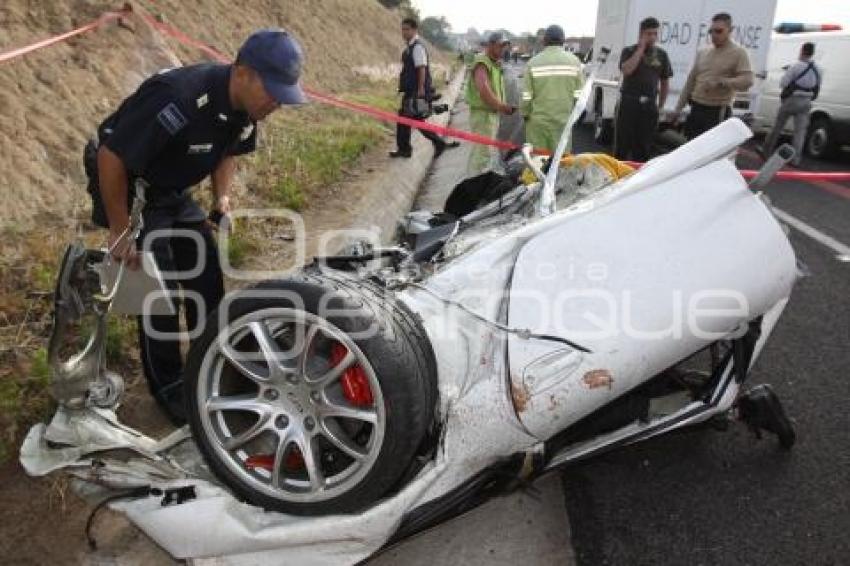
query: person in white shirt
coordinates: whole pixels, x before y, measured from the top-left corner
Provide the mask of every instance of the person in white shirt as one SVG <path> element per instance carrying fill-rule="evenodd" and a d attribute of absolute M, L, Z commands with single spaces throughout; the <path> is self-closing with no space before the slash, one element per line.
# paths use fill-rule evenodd
<path fill-rule="evenodd" d="M 418 23 L 415 18 L 406 18 L 402 21 L 401 32 L 406 44 L 402 57 L 402 66 L 399 78 L 399 92 L 403 95 L 399 115 L 410 118 L 423 119 L 430 113 L 432 97 L 434 93 L 427 52 L 417 33 Z M 405 124 L 398 123 L 396 130 L 397 149 L 389 153 L 392 158 L 408 158 L 412 156 L 411 127 Z M 458 146 L 458 142 L 447 142 L 434 132 L 420 129 L 420 133 L 434 144 L 434 157 L 438 157 L 445 149 Z"/>
<path fill-rule="evenodd" d="M 776 121 L 762 148 L 762 155 L 768 157 L 773 152 L 779 136 L 789 118 L 793 118 L 794 122 L 793 146 L 796 153 L 791 163 L 795 166 L 800 166 L 804 142 L 809 123 L 812 101 L 817 97 L 822 81 L 822 69 L 812 60 L 815 48 L 813 43 L 807 42 L 802 45 L 798 61 L 787 69 L 780 82 L 782 103 L 778 111 Z"/>

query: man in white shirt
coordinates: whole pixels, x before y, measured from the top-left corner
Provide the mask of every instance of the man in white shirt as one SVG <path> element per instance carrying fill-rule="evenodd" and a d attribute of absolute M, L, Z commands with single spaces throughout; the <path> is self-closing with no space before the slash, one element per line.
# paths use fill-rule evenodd
<path fill-rule="evenodd" d="M 812 59 L 815 47 L 813 43 L 807 42 L 802 45 L 798 61 L 787 69 L 780 82 L 782 103 L 778 111 L 776 121 L 763 146 L 763 156 L 768 157 L 773 152 L 779 136 L 789 118 L 793 118 L 794 122 L 793 146 L 796 153 L 791 163 L 795 166 L 800 166 L 804 142 L 809 123 L 812 101 L 817 97 L 822 81 L 822 70 Z"/>
<path fill-rule="evenodd" d="M 422 119 L 430 113 L 430 105 L 434 92 L 429 66 L 427 51 L 417 35 L 418 23 L 415 18 L 405 18 L 402 22 L 401 30 L 406 46 L 402 54 L 402 68 L 400 73 L 398 90 L 403 94 L 402 102 L 399 114 L 404 117 Z M 396 130 L 397 149 L 389 153 L 391 157 L 409 158 L 412 154 L 411 135 L 411 126 L 398 123 Z M 433 143 L 436 158 L 448 147 L 458 147 L 458 142 L 448 143 L 435 133 L 428 130 L 419 130 L 422 135 Z"/>

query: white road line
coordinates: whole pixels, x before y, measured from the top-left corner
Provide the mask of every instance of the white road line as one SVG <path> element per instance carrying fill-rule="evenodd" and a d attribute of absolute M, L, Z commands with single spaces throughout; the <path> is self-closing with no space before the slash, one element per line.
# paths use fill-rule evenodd
<path fill-rule="evenodd" d="M 772 209 L 777 218 L 812 239 L 836 252 L 838 261 L 850 262 L 850 247 L 840 242 L 834 238 L 822 232 L 791 215 L 773 206 Z"/>

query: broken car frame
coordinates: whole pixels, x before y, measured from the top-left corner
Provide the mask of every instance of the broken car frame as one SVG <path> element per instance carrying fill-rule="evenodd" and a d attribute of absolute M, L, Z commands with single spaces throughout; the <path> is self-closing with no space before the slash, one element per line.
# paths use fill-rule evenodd
<path fill-rule="evenodd" d="M 80 478 L 116 487 L 195 485 L 196 498 L 163 507 L 154 495 L 113 504 L 176 558 L 229 556 L 233 561 L 280 558 L 307 563 L 355 563 L 398 541 L 569 464 L 605 451 L 700 422 L 727 423 L 736 409 L 751 427 L 777 433 L 783 446 L 793 444 L 793 433 L 765 416 L 764 403 L 783 414 L 770 390 L 742 391 L 748 374 L 788 301 L 798 272 L 789 240 L 763 200 L 749 189 L 728 158 L 752 133 L 734 118 L 622 180 L 595 185 L 576 199 L 576 186 L 560 186 L 557 165 L 544 174 L 526 151 L 522 153 L 538 182 L 514 189 L 460 219 L 429 223 L 399 246 L 384 249 L 361 247 L 311 266 L 303 277 L 261 290 L 323 284 L 393 316 L 402 338 L 417 346 L 424 376 L 435 379 L 431 422 L 404 474 L 373 499 L 347 500 L 343 512 L 318 514 L 311 506 L 335 497 L 335 485 L 358 490 L 380 460 L 382 437 L 393 432 L 381 405 L 392 393 L 375 368 L 381 364 L 354 335 L 312 312 L 298 320 L 346 348 L 324 360 L 328 384 L 343 383 L 344 398 L 302 389 L 308 372 L 289 373 L 280 355 L 292 306 L 250 310 L 233 319 L 211 316 L 209 346 L 194 345 L 193 403 L 212 417 L 198 416 L 193 438 L 218 478 L 207 473 L 186 429 L 159 442 L 121 425 L 113 412 L 120 400 L 120 380 L 103 369 L 103 321 L 109 310 L 109 296 L 93 269 L 99 256 L 78 247 L 69 248 L 57 286 L 57 312 L 51 353 L 55 394 L 60 406 L 51 424 L 34 426 L 21 449 L 21 462 L 33 476 L 64 468 Z M 261 419 L 241 429 L 230 423 L 214 396 L 226 370 L 262 384 L 248 399 Z M 71 320 L 88 310 L 97 313 L 99 322 L 84 354 L 61 363 L 55 355 Z M 382 424 L 343 438 L 339 410 L 346 402 L 350 415 Z M 252 344 L 265 373 L 220 351 L 238 347 L 231 338 Z M 260 506 L 240 504 L 231 489 L 236 484 L 241 499 L 253 500 L 251 486 L 265 482 L 263 501 L 292 512 L 267 514 Z M 593 81 L 588 81 L 552 159 L 559 164 L 572 126 L 586 104 Z M 325 435 L 314 455 L 309 444 L 297 444 L 296 472 L 286 471 L 293 452 L 283 438 L 305 438 Z M 250 442 L 260 434 L 280 439 L 278 452 L 251 452 Z M 784 147 L 757 182 L 760 188 L 789 156 Z M 315 413 L 314 426 L 291 428 L 307 408 Z M 328 439 L 350 457 L 329 461 Z M 109 450 L 132 449 L 138 458 L 110 459 Z M 274 371 L 284 373 L 290 383 L 268 385 Z M 294 358 L 313 355 L 307 339 Z M 258 289 L 235 291 L 237 302 Z M 139 218 L 143 201 L 137 198 L 133 218 Z"/>

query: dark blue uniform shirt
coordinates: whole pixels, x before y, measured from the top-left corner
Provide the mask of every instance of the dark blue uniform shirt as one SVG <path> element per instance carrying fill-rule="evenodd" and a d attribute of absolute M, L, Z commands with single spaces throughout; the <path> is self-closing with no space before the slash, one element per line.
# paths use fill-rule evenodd
<path fill-rule="evenodd" d="M 115 113 L 106 118 L 98 129 L 98 140 L 121 158 L 131 178 L 141 177 L 151 186 L 147 191 L 148 209 L 159 209 L 158 217 L 188 222 L 204 220 L 205 215 L 189 196 L 188 189 L 200 182 L 212 173 L 225 156 L 249 153 L 256 148 L 256 125 L 246 113 L 234 110 L 230 102 L 229 92 L 230 66 L 218 64 L 199 64 L 164 71 L 145 80 L 135 93 L 126 99 Z"/>

